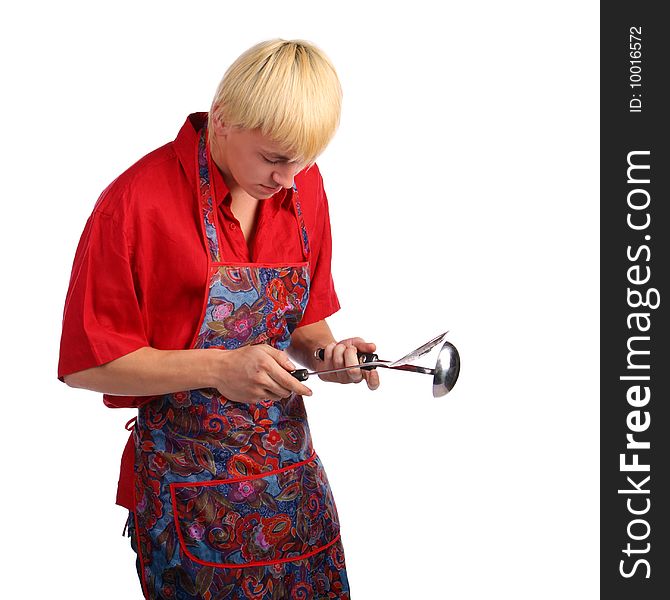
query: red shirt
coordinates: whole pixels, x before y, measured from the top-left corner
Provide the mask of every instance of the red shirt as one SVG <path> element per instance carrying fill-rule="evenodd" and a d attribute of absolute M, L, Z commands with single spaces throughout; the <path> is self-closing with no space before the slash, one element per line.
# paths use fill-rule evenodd
<path fill-rule="evenodd" d="M 103 192 L 87 222 L 76 252 L 64 311 L 58 377 L 103 364 L 146 346 L 161 349 L 187 349 L 199 327 L 203 300 L 208 293 L 207 249 L 201 232 L 196 151 L 198 132 L 205 122 L 207 113 L 195 113 L 188 117 L 175 140 L 145 156 L 121 175 Z M 219 170 L 214 168 L 212 174 L 214 201 L 218 204 L 222 261 L 250 263 L 300 262 L 304 260 L 289 191 L 283 190 L 260 203 L 254 240 L 250 251 L 239 225 L 231 210 L 228 190 Z M 331 236 L 327 200 L 318 168 L 315 164 L 294 177 L 312 250 L 309 260 L 311 284 L 309 302 L 300 326 L 316 322 L 336 312 L 340 308 L 331 277 Z M 142 397 L 104 395 L 104 402 L 111 407 L 136 407 L 143 401 Z"/>
<path fill-rule="evenodd" d="M 186 349 L 199 327 L 202 305 L 207 292 L 207 253 L 201 232 L 196 165 L 197 134 L 206 118 L 206 113 L 196 113 L 189 116 L 175 140 L 144 157 L 115 180 L 101 195 L 86 225 L 77 249 L 65 305 L 58 374 L 61 379 L 64 375 L 103 364 L 145 346 L 161 349 Z M 220 236 L 224 254 L 221 260 L 241 263 L 302 262 L 302 252 L 288 191 L 284 190 L 260 203 L 256 233 L 251 251 L 231 210 L 228 190 L 218 169 L 212 171 L 214 197 L 219 207 Z M 295 180 L 310 241 L 311 296 L 300 326 L 323 319 L 340 309 L 331 276 L 331 237 L 327 201 L 318 167 L 314 166 L 298 174 Z M 137 406 L 133 398 L 105 396 L 106 403 L 116 407 Z"/>

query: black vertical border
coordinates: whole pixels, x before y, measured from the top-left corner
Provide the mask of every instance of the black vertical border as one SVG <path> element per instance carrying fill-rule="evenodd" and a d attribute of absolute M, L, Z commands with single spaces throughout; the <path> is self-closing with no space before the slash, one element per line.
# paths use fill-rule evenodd
<path fill-rule="evenodd" d="M 601 598 L 629 598 L 637 600 L 670 598 L 670 502 L 668 482 L 670 478 L 670 397 L 668 385 L 670 334 L 667 317 L 670 294 L 668 284 L 670 224 L 668 218 L 670 159 L 668 149 L 670 145 L 670 53 L 669 48 L 670 30 L 660 11 L 664 3 L 647 1 L 601 2 L 601 99 L 601 248 L 601 400 L 600 458 L 601 470 L 601 557 L 600 566 Z M 634 26 L 641 30 L 641 88 L 631 88 L 631 30 Z M 632 184 L 627 181 L 628 153 L 647 150 L 650 156 L 637 155 L 635 162 L 649 164 L 649 184 Z M 640 291 L 643 295 L 652 288 L 659 290 L 660 304 L 657 309 L 631 307 L 627 297 L 628 289 Z M 650 365 L 649 370 L 629 370 L 627 341 L 635 335 L 649 335 L 650 341 L 636 341 L 636 348 L 649 350 L 649 356 L 635 356 L 636 363 Z M 627 392 L 632 385 L 648 386 L 651 394 L 648 405 L 635 407 L 627 401 Z M 632 211 L 628 205 L 628 194 L 634 189 L 645 189 L 652 199 L 647 210 Z M 627 463 L 633 462 L 632 454 L 638 454 L 640 462 L 651 466 L 648 472 L 621 472 L 619 455 L 628 453 Z M 638 312 L 649 312 L 651 327 L 647 333 L 640 333 L 635 324 L 629 329 L 628 316 Z M 627 271 L 636 264 L 642 277 L 649 266 L 651 277 L 647 284 L 631 284 Z M 629 432 L 637 440 L 650 442 L 650 449 L 625 449 Z M 647 229 L 636 231 L 627 225 L 628 212 L 637 224 L 645 222 L 645 211 L 651 219 Z M 650 493 L 622 494 L 618 490 L 634 489 L 627 476 Z M 650 376 L 649 382 L 622 381 L 619 377 L 637 374 Z M 635 425 L 643 422 L 649 418 L 649 429 L 631 433 L 627 419 Z M 631 112 L 630 101 L 641 93 L 641 112 Z M 633 510 L 642 511 L 648 506 L 648 513 L 632 515 L 627 505 L 628 499 Z M 645 194 L 633 194 L 634 201 L 643 201 Z M 649 535 L 644 539 L 632 539 L 630 534 L 642 538 L 647 531 L 649 525 Z M 628 543 L 636 553 L 626 553 Z M 643 171 L 636 171 L 639 180 Z M 648 245 L 649 252 L 640 248 Z"/>

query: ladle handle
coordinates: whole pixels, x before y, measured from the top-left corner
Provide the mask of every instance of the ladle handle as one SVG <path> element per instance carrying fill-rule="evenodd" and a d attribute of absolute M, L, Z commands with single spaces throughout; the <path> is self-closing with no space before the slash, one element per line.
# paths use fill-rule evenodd
<path fill-rule="evenodd" d="M 377 367 L 368 367 L 362 366 L 366 363 L 375 362 L 379 360 L 377 354 L 373 353 L 362 353 L 357 353 L 359 362 L 361 366 L 360 368 L 366 370 L 372 370 Z M 315 353 L 315 357 L 322 361 L 324 360 L 325 356 L 325 351 L 323 348 L 319 348 Z"/>

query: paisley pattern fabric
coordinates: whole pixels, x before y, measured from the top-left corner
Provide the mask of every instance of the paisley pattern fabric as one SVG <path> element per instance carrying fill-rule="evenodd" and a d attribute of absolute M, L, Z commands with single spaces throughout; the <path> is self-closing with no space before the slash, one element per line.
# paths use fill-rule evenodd
<path fill-rule="evenodd" d="M 199 348 L 216 346 L 228 349 L 235 349 L 247 344 L 251 340 L 255 343 L 270 343 L 283 351 L 290 344 L 290 335 L 295 328 L 308 299 L 309 273 L 307 266 L 295 267 L 259 267 L 223 265 L 218 267 L 210 280 L 209 301 L 196 344 Z"/>
<path fill-rule="evenodd" d="M 129 527 L 133 546 L 138 553 L 140 577 L 146 599 L 176 598 L 181 600 L 350 598 L 336 508 L 323 466 L 314 452 L 302 397 L 294 395 L 280 401 L 249 404 L 231 402 L 214 389 L 199 389 L 157 396 L 140 408 L 133 432 L 135 447 L 135 511 Z M 248 344 L 265 343 L 284 350 L 290 343 L 290 336 L 302 317 L 309 295 L 309 242 L 300 209 L 297 190 L 293 190 L 294 209 L 303 241 L 305 263 L 280 265 L 238 265 L 221 263 L 209 179 L 209 165 L 203 129 L 197 154 L 204 230 L 210 256 L 210 281 L 202 323 L 191 347 L 235 349 Z"/>

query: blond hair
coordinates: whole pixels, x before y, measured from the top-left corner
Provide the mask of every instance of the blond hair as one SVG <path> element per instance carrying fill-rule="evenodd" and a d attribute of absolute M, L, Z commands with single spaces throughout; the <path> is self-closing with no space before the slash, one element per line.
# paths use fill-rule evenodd
<path fill-rule="evenodd" d="M 329 143 L 339 124 L 342 93 L 335 69 L 325 54 L 311 43 L 305 41 L 276 39 L 259 43 L 242 54 L 227 70 L 217 89 L 209 115 L 209 135 L 212 131 L 211 122 L 215 115 L 227 124 L 247 129 L 258 129 L 285 149 L 297 161 L 312 164 Z"/>

